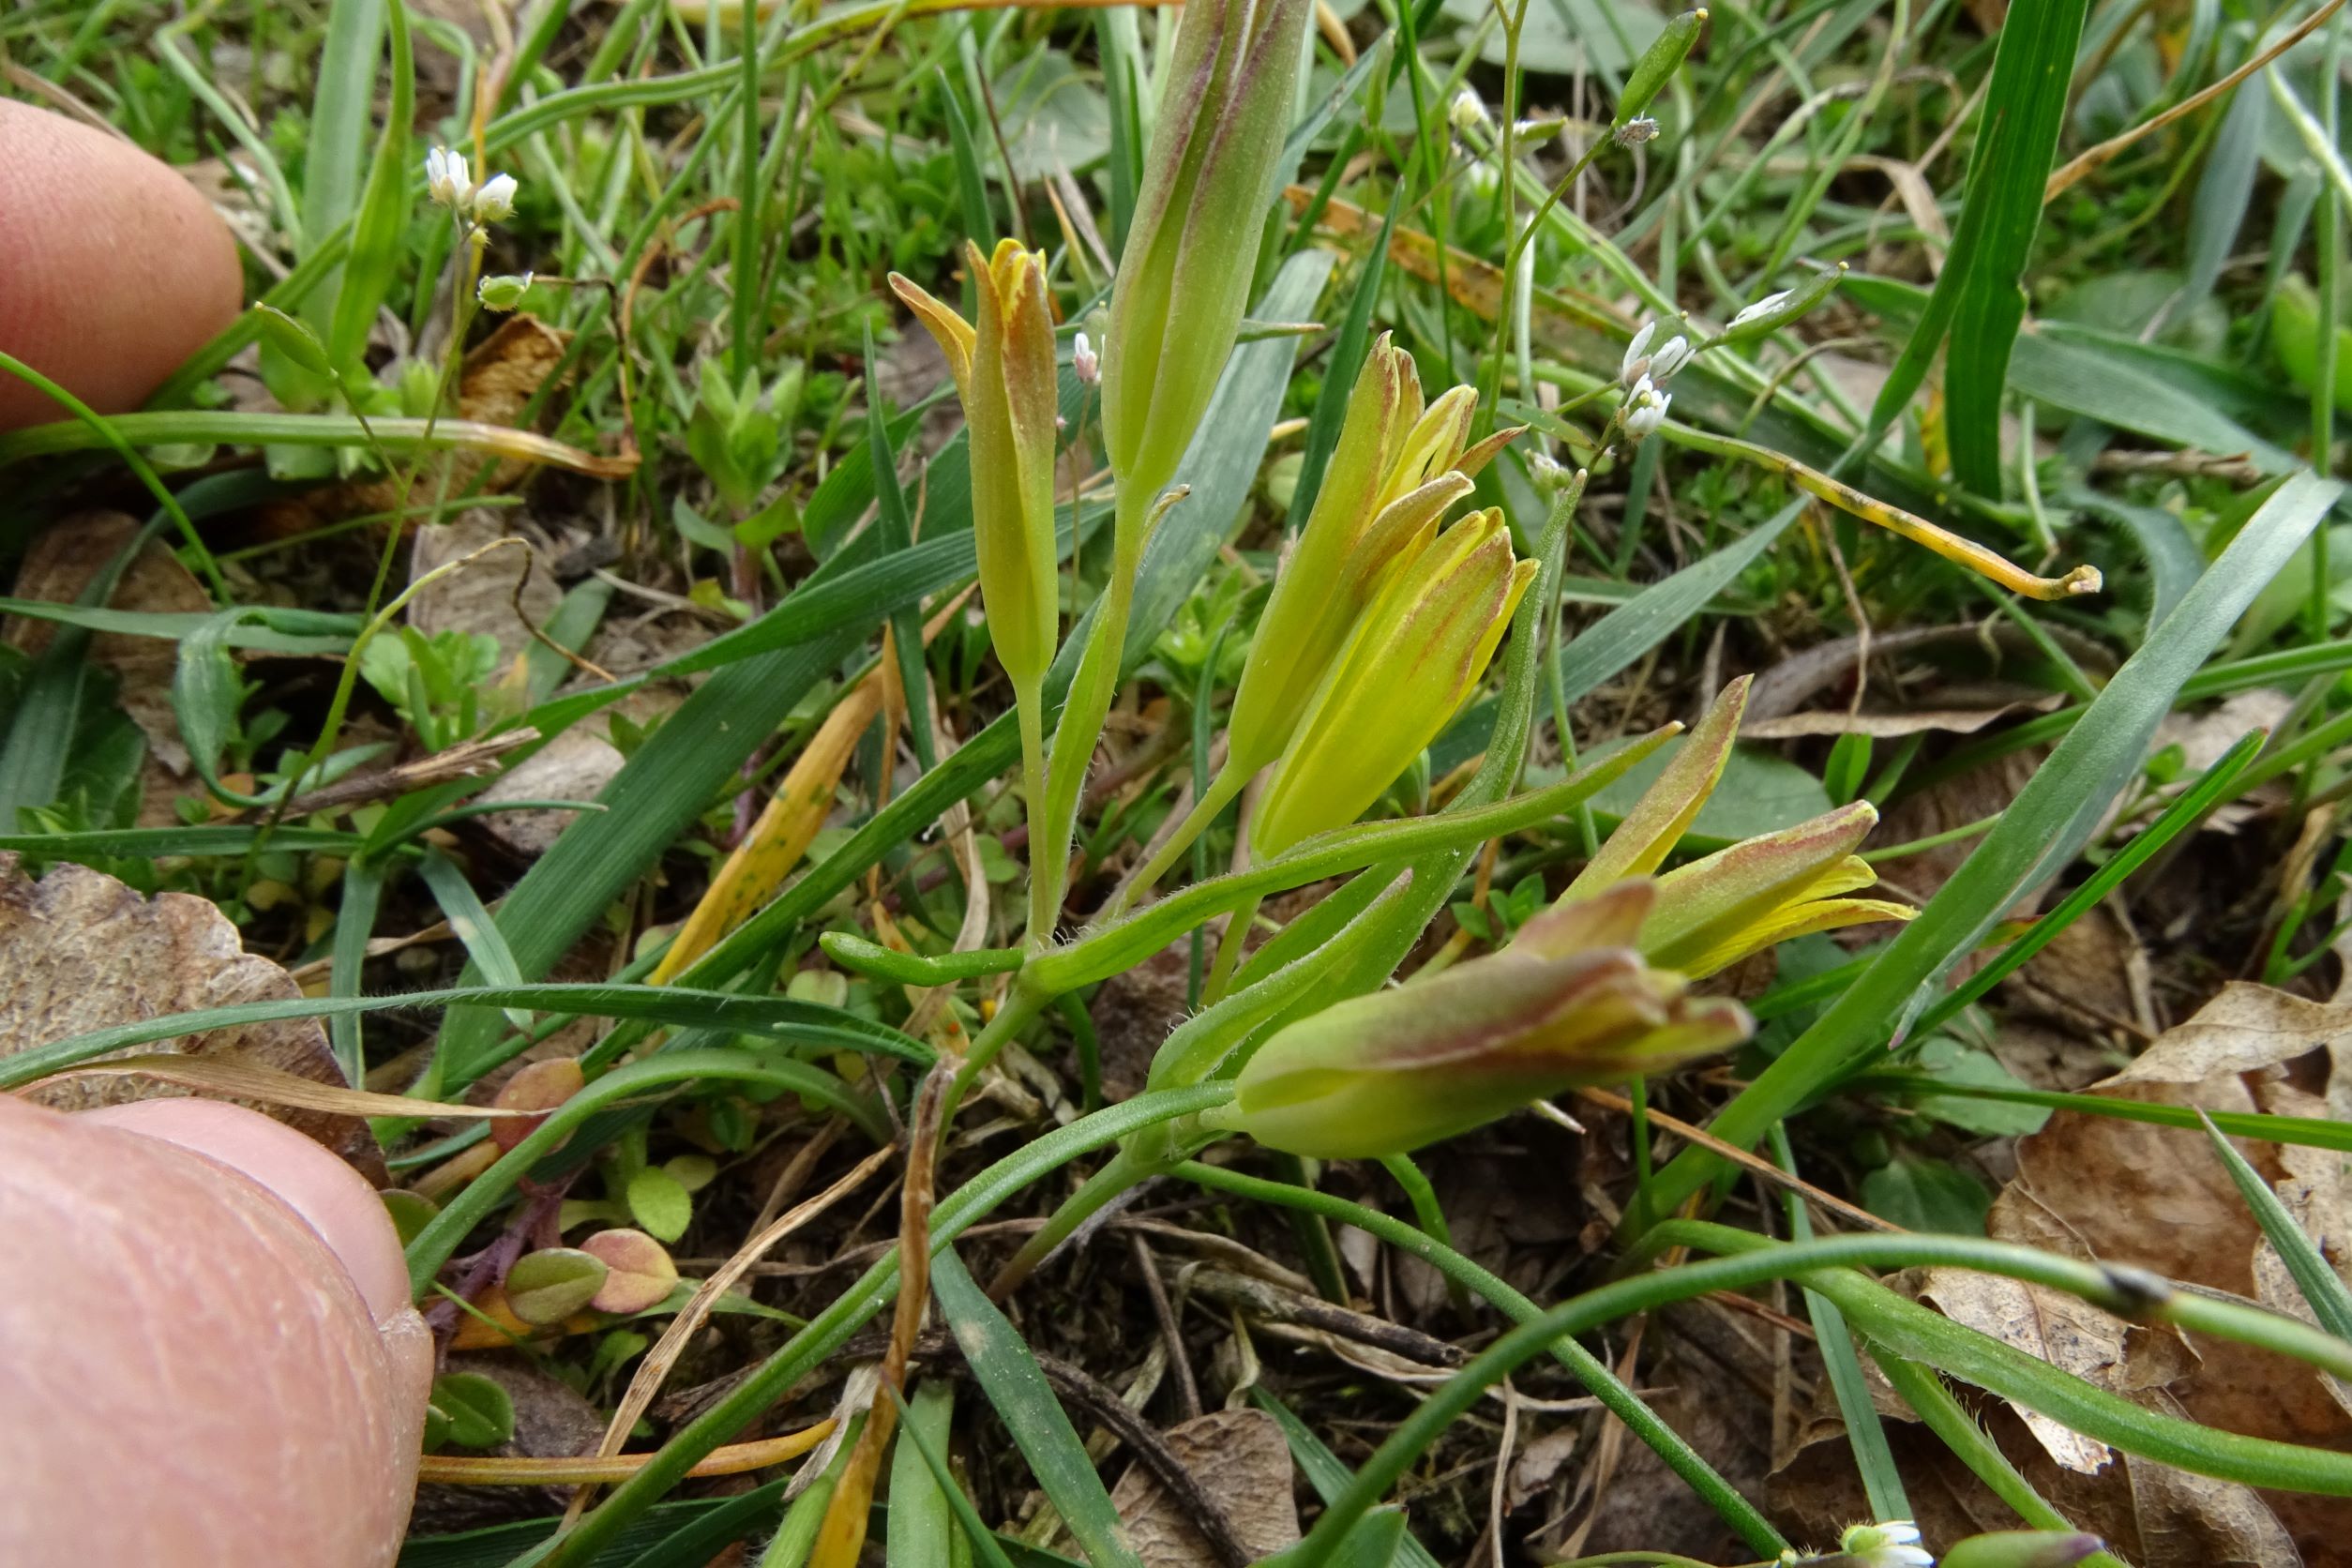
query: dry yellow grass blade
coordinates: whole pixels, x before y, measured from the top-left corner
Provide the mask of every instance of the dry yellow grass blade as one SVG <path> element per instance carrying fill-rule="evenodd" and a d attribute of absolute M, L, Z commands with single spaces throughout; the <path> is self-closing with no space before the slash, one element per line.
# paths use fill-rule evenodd
<path fill-rule="evenodd" d="M 233 1099 L 353 1116 L 502 1118 L 541 1113 L 432 1101 L 332 1086 L 279 1070 L 224 1059 L 171 1053 L 159 1053 L 89 1063 L 39 1079 L 40 1088 L 81 1078 L 137 1076 L 163 1081 Z"/>
<path fill-rule="evenodd" d="M 832 808 L 834 792 L 864 731 L 879 709 L 882 690 L 876 675 L 868 675 L 837 704 L 792 767 L 747 836 L 728 859 L 652 974 L 652 984 L 667 984 L 766 901 L 806 852 Z"/>
<path fill-rule="evenodd" d="M 834 708 L 788 773 L 755 824 L 717 873 L 649 979 L 653 985 L 666 985 L 771 897 L 805 853 L 831 810 L 833 794 L 867 726 L 881 709 L 896 662 L 886 655 Z M 969 589 L 943 603 L 924 625 L 926 645 L 965 602 Z"/>
<path fill-rule="evenodd" d="M 2012 591 L 2041 600 L 2060 600 L 2101 590 L 2101 573 L 2086 565 L 2055 579 L 2028 572 L 1989 550 L 1765 447 L 1669 423 L 1666 434 L 1678 444 L 1778 470 L 1802 490 L 1858 518 L 1889 530 Z M 1487 320 L 1495 320 L 1502 303 L 1503 272 L 1472 255 L 1448 248 L 1442 281 L 1455 302 Z M 1390 259 L 1424 281 L 1440 282 L 1437 244 L 1430 235 L 1400 226 L 1391 234 Z M 1600 311 L 1538 290 L 1536 325 L 1551 329 L 1539 335 L 1556 339 L 1565 324 L 1587 326 L 1607 323 Z M 1380 231 L 1377 219 L 1363 209 L 1334 199 L 1319 221 L 1319 229 L 1341 239 L 1367 241 Z M 1313 192 L 1294 184 L 1285 193 L 1294 212 L 1303 212 Z"/>
<path fill-rule="evenodd" d="M 656 1455 L 652 1453 L 603 1457 L 542 1458 L 425 1455 L 420 1461 L 418 1480 L 423 1483 L 477 1485 L 540 1485 L 626 1482 Z M 836 1423 L 829 1418 L 797 1431 L 764 1440 L 718 1447 L 686 1473 L 692 1478 L 729 1476 L 766 1468 L 804 1455 L 831 1435 Z"/>

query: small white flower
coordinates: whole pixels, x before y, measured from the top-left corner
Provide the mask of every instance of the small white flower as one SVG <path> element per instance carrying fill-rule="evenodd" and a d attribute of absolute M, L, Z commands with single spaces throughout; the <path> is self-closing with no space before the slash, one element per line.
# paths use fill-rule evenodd
<path fill-rule="evenodd" d="M 430 201 L 455 213 L 462 213 L 472 190 L 471 173 L 463 154 L 437 144 L 429 153 L 425 161 Z"/>
<path fill-rule="evenodd" d="M 469 214 L 476 222 L 485 224 L 500 221 L 512 215 L 519 184 L 512 174 L 500 173 L 486 181 L 472 192 Z"/>
<path fill-rule="evenodd" d="M 1079 330 L 1075 337 L 1072 360 L 1074 371 L 1081 383 L 1088 384 L 1099 384 L 1101 372 L 1100 357 L 1084 330 Z"/>
<path fill-rule="evenodd" d="M 1672 395 L 1657 392 L 1649 375 L 1638 377 L 1624 404 L 1623 422 L 1628 437 L 1636 443 L 1656 431 L 1664 423 Z"/>
<path fill-rule="evenodd" d="M 1934 1568 L 1934 1557 L 1919 1545 L 1920 1530 L 1907 1519 L 1848 1527 L 1840 1542 L 1840 1550 L 1862 1568 Z"/>
<path fill-rule="evenodd" d="M 1666 341 L 1651 357 L 1647 374 L 1653 384 L 1664 384 L 1690 359 L 1693 350 L 1684 337 L 1677 335 Z"/>
<path fill-rule="evenodd" d="M 1659 131 L 1658 122 L 1651 116 L 1636 116 L 1612 131 L 1613 139 L 1619 147 L 1629 148 L 1641 145 L 1654 140 Z"/>
<path fill-rule="evenodd" d="M 1491 125 L 1490 115 L 1475 89 L 1466 87 L 1457 92 L 1449 106 L 1449 121 L 1456 132 L 1464 134 Z"/>
<path fill-rule="evenodd" d="M 1655 332 L 1656 322 L 1645 322 L 1634 335 L 1628 345 L 1621 363 L 1621 383 L 1629 388 L 1643 378 L 1649 367 L 1648 346 Z"/>
<path fill-rule="evenodd" d="M 1734 316 L 1728 325 L 1731 330 L 1770 315 L 1783 308 L 1790 298 L 1792 291 L 1780 291 L 1765 296 L 1744 308 Z"/>

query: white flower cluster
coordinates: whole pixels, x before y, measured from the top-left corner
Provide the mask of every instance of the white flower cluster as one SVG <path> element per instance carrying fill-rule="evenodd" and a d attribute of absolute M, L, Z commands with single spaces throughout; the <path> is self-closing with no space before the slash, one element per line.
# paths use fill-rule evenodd
<path fill-rule="evenodd" d="M 1644 324 L 1635 334 L 1621 363 L 1620 383 L 1628 390 L 1622 413 L 1627 436 L 1637 442 L 1655 432 L 1664 424 L 1672 396 L 1660 389 L 1664 384 L 1691 359 L 1693 351 L 1687 339 L 1678 333 L 1653 353 L 1649 350 L 1658 325 L 1654 320 Z"/>
<path fill-rule="evenodd" d="M 437 145 L 429 152 L 426 160 L 429 196 L 435 204 L 450 211 L 462 223 L 482 227 L 512 216 L 519 186 L 516 178 L 501 173 L 476 185 L 471 178 L 471 171 L 463 153 Z"/>

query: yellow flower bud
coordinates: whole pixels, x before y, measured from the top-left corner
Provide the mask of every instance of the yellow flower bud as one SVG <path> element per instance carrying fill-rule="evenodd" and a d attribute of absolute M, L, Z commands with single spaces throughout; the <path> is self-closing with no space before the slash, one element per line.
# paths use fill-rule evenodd
<path fill-rule="evenodd" d="M 1787 829 L 1749 838 L 1659 878 L 1656 901 L 1636 943 L 1650 960 L 1692 977 L 1704 977 L 1768 946 L 1802 935 L 1878 921 L 1908 919 L 1916 912 L 1898 902 L 1841 897 L 1875 883 L 1876 872 L 1854 852 L 1877 821 L 1876 808 L 1859 801 Z M 1732 682 L 1560 901 L 1563 907 L 1598 896 L 1621 879 L 1649 875 L 1670 854 L 1719 782 L 1732 748 L 1752 682 L 1745 675 Z"/>
<path fill-rule="evenodd" d="M 1150 500 L 1168 485 L 1203 415 L 1238 335 L 1292 109 L 1309 0 L 1191 0 L 1178 25 L 1167 95 L 1156 121 L 1116 280 L 1103 360 L 1103 415 L 1108 460 L 1123 489 L 1138 494 L 1123 514 L 1140 520 Z"/>
<path fill-rule="evenodd" d="M 1349 824 L 1368 808 L 1452 718 L 1482 676 L 1537 565 L 1515 560 L 1501 513 L 1492 508 L 1468 516 L 1399 562 L 1315 691 L 1260 802 L 1251 830 L 1252 848 L 1261 856 L 1274 855 L 1313 834 Z"/>
<path fill-rule="evenodd" d="M 957 384 L 969 432 L 972 519 L 983 606 L 997 652 L 1018 694 L 1034 694 L 1054 655 L 1058 627 L 1053 474 L 1058 428 L 1058 383 L 1044 257 L 1006 238 L 989 257 L 967 241 L 966 262 L 977 292 L 977 328 L 902 275 L 891 274 L 890 285 L 937 339 Z"/>
<path fill-rule="evenodd" d="M 1648 967 L 1632 945 L 1655 897 L 1651 883 L 1621 882 L 1598 897 L 1540 915 L 1502 952 L 1457 965 L 1430 979 L 1342 1002 L 1276 1032 L 1241 1069 L 1232 1108 L 1216 1120 L 1274 1148 L 1319 1158 L 1374 1157 L 1402 1153 L 1481 1124 L 1562 1089 L 1656 1071 L 1742 1040 L 1753 1026 L 1744 1010 L 1729 999 L 1688 997 L 1682 977 Z"/>
<path fill-rule="evenodd" d="M 1307 522 L 1283 565 L 1253 641 L 1229 726 L 1229 765 L 1238 784 L 1274 760 L 1288 745 L 1323 677 L 1347 642 L 1350 629 L 1397 561 L 1416 556 L 1428 543 L 1445 509 L 1472 490 L 1472 478 L 1519 430 L 1503 430 L 1472 447 L 1467 443 L 1476 401 L 1474 389 L 1456 386 L 1425 409 L 1412 357 L 1383 334 L 1372 346 L 1351 394 L 1348 413 Z"/>

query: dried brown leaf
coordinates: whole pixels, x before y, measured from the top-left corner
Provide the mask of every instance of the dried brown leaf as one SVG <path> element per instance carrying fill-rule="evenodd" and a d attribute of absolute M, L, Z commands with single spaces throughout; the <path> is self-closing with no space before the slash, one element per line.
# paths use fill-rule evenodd
<path fill-rule="evenodd" d="M 0 995 L 0 1057 L 98 1029 L 194 1010 L 297 998 L 299 990 L 282 967 L 244 950 L 236 927 L 207 899 L 172 892 L 146 900 L 116 879 L 80 866 L 59 865 L 37 883 L 22 872 L 19 855 L 0 852 L 0 971 L 10 982 Z M 317 1020 L 305 1018 L 222 1029 L 128 1048 L 116 1056 L 173 1052 L 231 1060 L 348 1090 Z M 352 1114 L 256 1104 L 255 1108 L 312 1137 L 360 1168 L 378 1186 L 385 1184 L 380 1153 L 365 1123 Z M 68 1110 L 176 1093 L 133 1078 L 84 1078 L 31 1087 L 33 1099 Z"/>
<path fill-rule="evenodd" d="M 1297 1543 L 1301 1533 L 1293 1490 L 1292 1461 L 1280 1427 L 1271 1415 L 1249 1408 L 1213 1411 L 1170 1428 L 1165 1435 L 1168 1445 L 1229 1519 L 1239 1542 L 1259 1560 Z M 1184 1505 L 1142 1464 L 1129 1468 L 1112 1490 L 1112 1501 L 1145 1568 L 1219 1568 L 1216 1555 L 1184 1512 Z"/>

